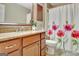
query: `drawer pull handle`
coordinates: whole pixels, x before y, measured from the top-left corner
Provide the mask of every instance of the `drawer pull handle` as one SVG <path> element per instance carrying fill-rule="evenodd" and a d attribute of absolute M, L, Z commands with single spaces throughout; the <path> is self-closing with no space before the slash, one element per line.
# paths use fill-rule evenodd
<path fill-rule="evenodd" d="M 16 44 L 9 46 L 5 47 L 5 49 L 9 49 L 15 47 L 17 45 Z"/>

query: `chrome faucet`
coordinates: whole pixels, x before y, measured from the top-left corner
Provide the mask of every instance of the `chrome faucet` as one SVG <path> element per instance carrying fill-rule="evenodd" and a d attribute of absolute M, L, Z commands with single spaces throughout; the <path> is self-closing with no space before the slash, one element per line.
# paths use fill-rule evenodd
<path fill-rule="evenodd" d="M 16 32 L 19 32 L 20 30 L 17 26 Z"/>
<path fill-rule="evenodd" d="M 16 30 L 16 32 L 18 32 L 23 31 L 24 27 L 25 26 L 18 26 Z"/>

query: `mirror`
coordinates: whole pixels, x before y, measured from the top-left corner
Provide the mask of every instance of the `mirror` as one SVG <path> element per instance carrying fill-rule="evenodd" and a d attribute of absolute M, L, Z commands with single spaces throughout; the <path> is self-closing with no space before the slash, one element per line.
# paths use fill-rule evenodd
<path fill-rule="evenodd" d="M 0 6 L 0 17 L 1 15 L 0 19 L 0 23 L 9 23 L 12 24 L 10 23 L 15 24 L 30 24 L 30 20 L 32 19 L 32 8 L 33 4 L 31 3 L 1 3 Z"/>

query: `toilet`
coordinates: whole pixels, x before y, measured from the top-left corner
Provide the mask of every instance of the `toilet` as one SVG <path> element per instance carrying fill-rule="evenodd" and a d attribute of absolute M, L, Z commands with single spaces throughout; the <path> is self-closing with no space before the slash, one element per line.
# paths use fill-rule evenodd
<path fill-rule="evenodd" d="M 56 40 L 46 40 L 47 52 L 46 50 L 47 55 L 55 55 L 55 53 L 57 42 Z"/>

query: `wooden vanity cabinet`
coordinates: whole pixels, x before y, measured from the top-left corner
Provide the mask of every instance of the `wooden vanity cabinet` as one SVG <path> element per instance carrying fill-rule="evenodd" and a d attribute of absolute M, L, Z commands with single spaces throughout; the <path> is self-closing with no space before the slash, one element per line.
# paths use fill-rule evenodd
<path fill-rule="evenodd" d="M 44 56 L 45 54 L 45 49 L 44 51 L 45 47 L 45 33 L 43 32 L 44 33 L 39 33 L 27 36 L 16 38 L 4 41 L 0 42 L 0 53 L 3 53 L 9 56 Z"/>

